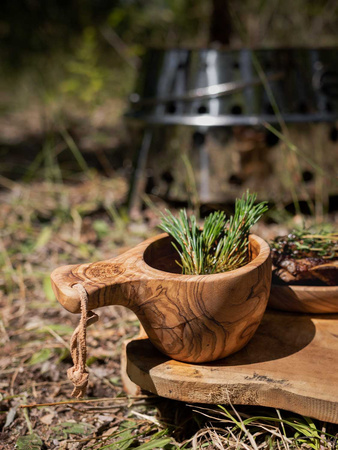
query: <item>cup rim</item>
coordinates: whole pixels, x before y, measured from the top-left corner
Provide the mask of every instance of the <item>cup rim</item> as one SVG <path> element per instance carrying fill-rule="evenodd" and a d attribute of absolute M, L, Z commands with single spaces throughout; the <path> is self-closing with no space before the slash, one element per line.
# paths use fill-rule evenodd
<path fill-rule="evenodd" d="M 241 267 L 230 271 L 213 274 L 207 274 L 193 275 L 179 274 L 158 269 L 155 268 L 147 263 L 144 257 L 147 250 L 152 244 L 162 239 L 169 237 L 168 233 L 162 233 L 145 241 L 141 253 L 142 261 L 141 265 L 146 271 L 148 275 L 152 275 L 157 278 L 161 277 L 167 279 L 177 279 L 177 280 L 190 282 L 197 281 L 214 282 L 220 279 L 229 278 L 233 278 L 238 276 L 242 276 L 254 270 L 265 263 L 270 258 L 270 248 L 268 243 L 260 237 L 254 234 L 249 234 L 249 240 L 253 240 L 259 244 L 259 253 L 253 260 Z"/>

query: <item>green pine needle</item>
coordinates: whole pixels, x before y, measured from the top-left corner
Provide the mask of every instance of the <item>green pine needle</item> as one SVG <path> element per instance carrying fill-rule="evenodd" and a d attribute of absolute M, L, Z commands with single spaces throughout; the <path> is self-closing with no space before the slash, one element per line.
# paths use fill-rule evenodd
<path fill-rule="evenodd" d="M 241 198 L 236 200 L 234 215 L 227 220 L 224 211 L 217 211 L 211 214 L 206 218 L 202 230 L 198 225 L 194 214 L 189 219 L 185 210 L 181 210 L 177 218 L 168 210 L 162 215 L 160 228 L 174 238 L 173 244 L 180 257 L 180 261 L 176 261 L 182 270 L 182 274 L 191 275 L 219 273 L 236 269 L 248 263 L 248 250 L 250 229 L 268 209 L 266 201 L 255 205 L 256 194 L 251 194 L 247 191 Z"/>

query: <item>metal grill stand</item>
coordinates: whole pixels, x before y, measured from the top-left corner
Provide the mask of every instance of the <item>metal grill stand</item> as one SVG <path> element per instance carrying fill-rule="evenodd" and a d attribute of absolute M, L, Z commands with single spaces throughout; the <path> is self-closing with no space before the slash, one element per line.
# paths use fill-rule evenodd
<path fill-rule="evenodd" d="M 131 211 L 136 208 L 144 183 L 144 176 L 155 127 L 164 127 L 180 125 L 192 127 L 203 137 L 213 128 L 256 127 L 265 123 L 276 124 L 281 120 L 287 123 L 335 122 L 338 118 L 338 54 L 335 49 L 297 49 L 220 51 L 212 49 L 196 50 L 174 49 L 172 50 L 152 50 L 146 55 L 136 88 L 136 92 L 130 96 L 130 109 L 125 117 L 143 123 L 145 127 L 143 139 L 135 162 L 128 199 L 128 204 Z M 194 141 L 194 150 L 200 153 L 201 173 L 199 191 L 202 200 L 210 199 L 209 179 L 210 175 L 208 153 L 204 138 Z"/>

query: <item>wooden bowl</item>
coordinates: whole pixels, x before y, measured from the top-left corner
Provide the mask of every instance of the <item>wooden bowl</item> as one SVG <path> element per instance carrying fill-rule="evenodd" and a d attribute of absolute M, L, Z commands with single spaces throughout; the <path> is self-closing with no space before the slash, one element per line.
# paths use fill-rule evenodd
<path fill-rule="evenodd" d="M 138 317 L 153 345 L 170 357 L 182 361 L 198 363 L 220 359 L 241 349 L 252 337 L 261 321 L 269 296 L 271 280 L 271 267 L 270 250 L 268 244 L 257 236 L 250 235 L 250 247 L 251 261 L 246 265 L 233 271 L 210 275 L 183 275 L 177 273 L 178 268 L 175 263 L 176 253 L 167 234 L 162 234 L 146 241 L 122 255 L 111 260 L 74 266 L 65 266 L 55 270 L 51 275 L 54 292 L 62 305 L 70 311 L 76 313 L 80 311 L 80 300 L 78 291 L 71 287 L 77 283 L 82 283 L 88 294 L 88 309 L 115 304 L 123 305 L 131 309 Z"/>
<path fill-rule="evenodd" d="M 274 309 L 291 312 L 312 313 L 317 314 L 338 313 L 338 286 L 320 286 L 282 285 L 272 284 L 268 306 Z"/>

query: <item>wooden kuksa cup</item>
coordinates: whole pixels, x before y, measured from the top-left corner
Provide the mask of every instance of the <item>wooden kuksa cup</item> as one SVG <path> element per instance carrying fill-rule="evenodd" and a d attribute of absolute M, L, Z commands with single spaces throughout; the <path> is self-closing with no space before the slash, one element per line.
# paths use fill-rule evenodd
<path fill-rule="evenodd" d="M 71 313 L 80 313 L 80 300 L 78 291 L 71 287 L 80 282 L 88 293 L 88 310 L 109 305 L 122 305 L 132 310 L 137 316 L 144 328 L 152 344 L 169 357 L 181 361 L 199 363 L 216 360 L 227 356 L 241 349 L 251 338 L 259 325 L 266 307 L 269 295 L 271 282 L 271 270 L 270 249 L 265 241 L 254 235 L 250 235 L 250 262 L 241 268 L 223 273 L 208 275 L 184 275 L 177 273 L 180 269 L 175 262 L 177 254 L 171 243 L 171 238 L 166 234 L 161 234 L 142 243 L 118 257 L 105 261 L 87 264 L 63 266 L 55 270 L 51 275 L 53 288 L 59 302 Z"/>

